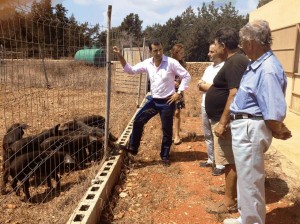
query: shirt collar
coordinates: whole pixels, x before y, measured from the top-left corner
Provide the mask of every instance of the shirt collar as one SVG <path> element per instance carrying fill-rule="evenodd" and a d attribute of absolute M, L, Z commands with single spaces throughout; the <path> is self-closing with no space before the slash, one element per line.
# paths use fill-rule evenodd
<path fill-rule="evenodd" d="M 255 70 L 268 58 L 272 55 L 273 55 L 273 54 L 272 50 L 270 50 L 266 52 L 256 60 L 252 62 L 250 62 L 250 64 L 248 66 L 247 70 Z"/>
<path fill-rule="evenodd" d="M 164 55 L 162 57 L 162 63 L 166 61 L 167 61 L 167 59 L 168 57 Z M 152 56 L 151 63 L 153 66 L 154 64 L 153 57 Z"/>
<path fill-rule="evenodd" d="M 221 66 L 223 66 L 224 62 L 224 61 L 220 62 L 219 64 L 215 65 L 213 63 L 213 68 L 217 68 Z"/>

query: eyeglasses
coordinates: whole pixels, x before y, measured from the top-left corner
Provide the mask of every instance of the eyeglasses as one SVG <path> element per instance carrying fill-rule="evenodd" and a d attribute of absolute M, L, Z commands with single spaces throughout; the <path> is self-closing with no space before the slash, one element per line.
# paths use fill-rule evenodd
<path fill-rule="evenodd" d="M 239 45 L 242 46 L 242 44 L 247 40 L 243 39 L 240 39 L 239 41 Z"/>
<path fill-rule="evenodd" d="M 241 40 L 240 38 L 239 44 L 241 47 L 243 43 L 247 41 L 249 42 L 253 40 L 252 39 L 248 39 L 242 38 Z"/>

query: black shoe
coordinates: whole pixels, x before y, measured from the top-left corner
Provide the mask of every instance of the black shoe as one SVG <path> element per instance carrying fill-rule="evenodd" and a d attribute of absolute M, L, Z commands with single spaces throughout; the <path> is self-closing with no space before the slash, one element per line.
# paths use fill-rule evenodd
<path fill-rule="evenodd" d="M 218 176 L 223 174 L 224 173 L 224 169 L 214 168 L 212 172 L 213 177 L 214 176 Z"/>
<path fill-rule="evenodd" d="M 169 167 L 170 165 L 170 160 L 168 159 L 163 159 L 162 158 L 161 163 L 164 167 Z"/>
<path fill-rule="evenodd" d="M 212 167 L 213 165 L 213 163 L 204 162 L 200 162 L 199 165 L 201 167 Z"/>
<path fill-rule="evenodd" d="M 126 144 L 126 146 L 122 145 L 119 145 L 120 149 L 121 149 L 133 155 L 137 155 L 138 151 L 136 150 L 135 150 L 129 146 L 129 148 Z"/>

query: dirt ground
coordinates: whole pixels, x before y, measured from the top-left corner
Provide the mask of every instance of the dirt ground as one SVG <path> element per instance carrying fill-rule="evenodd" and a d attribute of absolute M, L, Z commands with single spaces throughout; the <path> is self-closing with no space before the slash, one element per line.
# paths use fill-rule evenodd
<path fill-rule="evenodd" d="M 232 217 L 238 217 L 238 213 L 233 214 L 217 215 L 207 213 L 205 209 L 208 203 L 222 201 L 222 196 L 209 191 L 210 186 L 216 186 L 224 184 L 224 175 L 215 177 L 211 175 L 211 169 L 199 167 L 199 162 L 207 159 L 206 149 L 201 127 L 200 104 L 200 95 L 195 88 L 195 77 L 190 88 L 186 93 L 186 107 L 182 112 L 181 136 L 183 141 L 182 144 L 174 146 L 171 151 L 171 167 L 164 167 L 159 163 L 160 159 L 159 155 L 161 136 L 161 128 L 159 118 L 156 117 L 149 121 L 145 128 L 140 150 L 137 156 L 133 156 L 129 155 L 124 163 L 123 172 L 111 198 L 110 202 L 102 213 L 101 223 L 164 223 L 181 224 L 185 223 L 212 224 L 221 224 L 225 218 Z M 267 155 L 265 159 L 267 179 L 266 180 L 266 205 L 267 211 L 266 224 L 296 224 L 300 223 L 300 196 L 299 192 L 300 185 L 294 189 L 290 188 L 288 178 L 281 172 L 280 163 L 274 155 Z"/>
<path fill-rule="evenodd" d="M 100 224 L 113 223 L 178 223 L 220 224 L 227 217 L 235 217 L 239 214 L 234 214 L 218 216 L 206 213 L 205 209 L 208 202 L 222 201 L 222 196 L 210 192 L 209 187 L 213 185 L 220 185 L 224 183 L 224 176 L 215 177 L 211 175 L 211 170 L 207 168 L 202 168 L 198 165 L 200 161 L 205 161 L 207 157 L 201 126 L 200 94 L 196 88 L 197 77 L 193 77 L 190 88 L 186 93 L 186 107 L 182 112 L 182 121 L 181 136 L 183 141 L 181 145 L 173 146 L 171 153 L 171 166 L 167 168 L 161 165 L 159 154 L 161 138 L 161 126 L 158 117 L 153 118 L 146 126 L 139 154 L 135 156 L 126 157 L 119 183 L 115 186 L 110 201 L 102 213 Z M 62 189 L 59 196 L 55 194 L 51 195 L 41 203 L 24 203 L 14 194 L 0 196 L 0 223 L 26 224 L 53 223 L 65 223 L 88 187 L 91 181 L 99 169 L 99 165 L 88 169 L 76 171 L 62 177 Z M 15 103 L 6 109 L 8 118 L 1 118 L 1 137 L 7 124 L 3 120 L 13 123 L 9 119 L 17 119 L 21 116 L 10 113 L 16 106 L 26 113 L 28 107 L 31 111 L 27 114 L 34 114 L 37 118 L 41 117 L 45 120 L 39 120 L 31 116 L 24 116 L 30 124 L 34 121 L 39 121 L 26 134 L 32 134 L 44 127 L 48 127 L 57 122 L 67 121 L 71 117 L 86 114 L 104 112 L 104 107 L 99 106 L 96 100 L 100 99 L 104 100 L 104 95 L 96 93 L 93 89 L 86 95 L 70 91 L 63 93 L 55 89 L 44 92 L 35 91 L 31 89 L 27 96 L 37 95 L 39 100 L 37 106 L 24 105 L 17 101 L 18 97 L 11 99 L 1 97 L 1 104 L 7 101 Z M 266 156 L 267 179 L 266 184 L 267 206 L 267 224 L 295 224 L 300 223 L 300 207 L 299 202 L 300 188 L 299 184 L 294 188 L 290 187 L 289 180 L 281 171 L 281 165 L 278 158 L 274 154 Z M 118 135 L 127 126 L 128 116 L 135 109 L 135 105 L 130 101 L 131 95 L 127 96 L 117 93 L 113 98 L 112 108 L 118 108 L 119 113 L 112 116 L 111 122 L 115 124 L 112 132 Z M 74 101 L 83 103 L 75 112 L 61 110 L 73 104 Z M 50 192 L 44 186 L 36 189 L 35 195 L 42 198 Z"/>

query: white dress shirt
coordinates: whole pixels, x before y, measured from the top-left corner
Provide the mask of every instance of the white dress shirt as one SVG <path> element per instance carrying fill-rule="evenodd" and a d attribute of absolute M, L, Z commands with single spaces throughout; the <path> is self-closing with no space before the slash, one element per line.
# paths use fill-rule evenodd
<path fill-rule="evenodd" d="M 151 93 L 153 98 L 165 98 L 175 93 L 175 88 L 174 81 L 177 74 L 181 79 L 181 83 L 177 91 L 183 91 L 188 88 L 188 85 L 191 79 L 191 77 L 187 70 L 181 66 L 177 60 L 167 56 L 163 55 L 161 64 L 156 68 L 153 58 L 149 58 L 133 66 L 127 63 L 124 68 L 123 71 L 129 74 L 134 74 L 147 73 L 151 84 Z"/>

